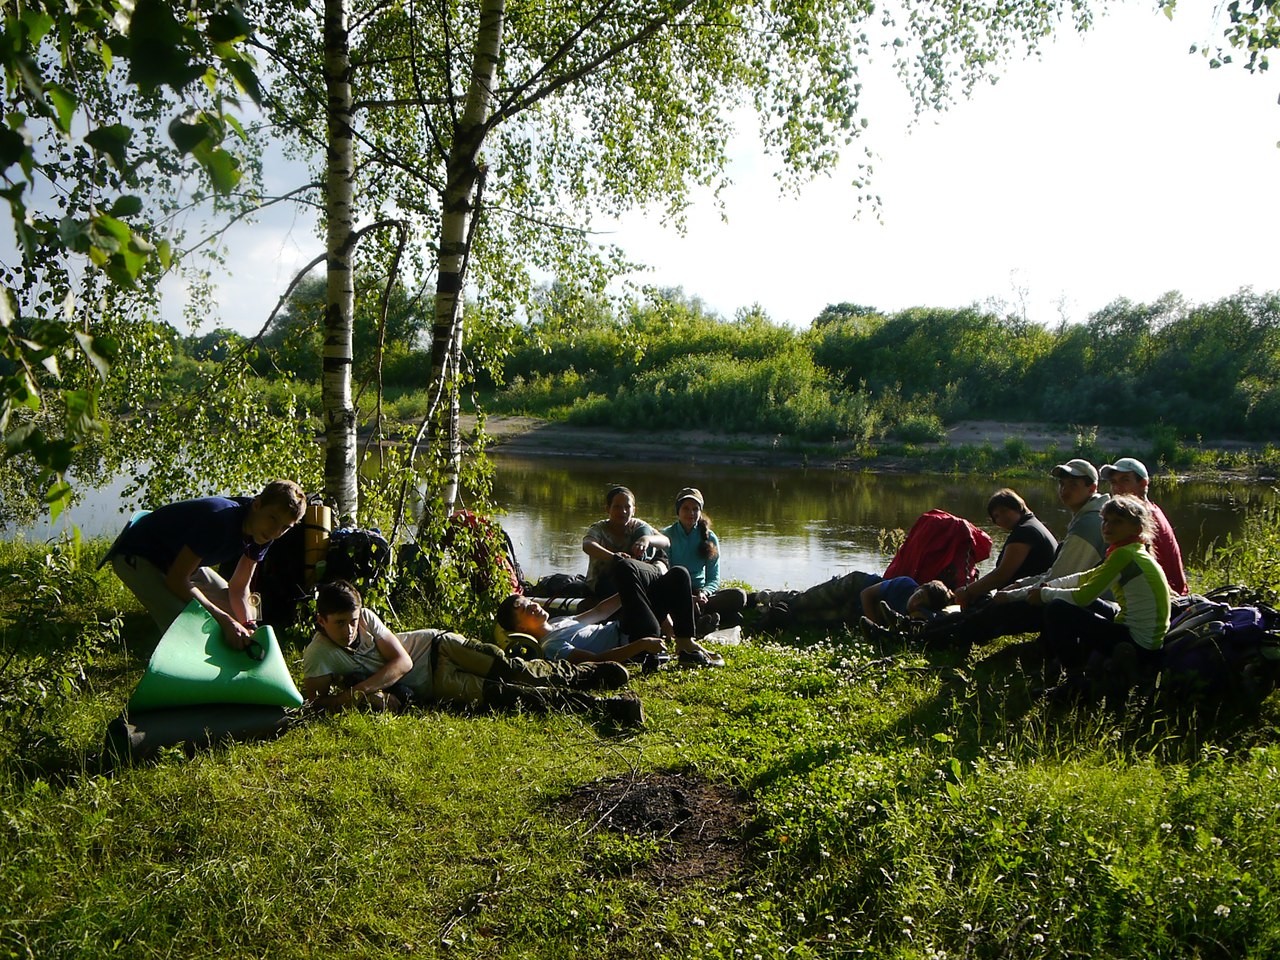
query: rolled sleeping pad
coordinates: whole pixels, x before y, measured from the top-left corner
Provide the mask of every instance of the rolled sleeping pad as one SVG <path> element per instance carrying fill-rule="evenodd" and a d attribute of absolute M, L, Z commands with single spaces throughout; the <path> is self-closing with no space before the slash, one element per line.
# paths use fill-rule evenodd
<path fill-rule="evenodd" d="M 233 704 L 205 704 L 129 712 L 118 717 L 108 725 L 104 746 L 106 755 L 116 762 L 131 762 L 151 758 L 164 748 L 182 746 L 189 753 L 221 743 L 268 739 L 279 735 L 296 722 L 296 711 L 285 707 L 237 703 Z"/>

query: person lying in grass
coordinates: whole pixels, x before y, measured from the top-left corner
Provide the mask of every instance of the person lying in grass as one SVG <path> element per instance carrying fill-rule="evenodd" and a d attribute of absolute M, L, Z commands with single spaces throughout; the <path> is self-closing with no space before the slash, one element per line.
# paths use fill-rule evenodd
<path fill-rule="evenodd" d="M 661 623 L 670 616 L 680 665 L 699 667 L 724 666 L 723 658 L 700 645 L 695 638 L 694 607 L 690 577 L 685 567 L 674 567 L 663 573 L 655 565 L 620 556 L 613 569 L 619 593 L 579 615 L 554 618 L 536 601 L 514 594 L 504 600 L 497 611 L 497 624 L 503 631 L 527 634 L 539 642 L 548 658 L 576 663 L 607 661 L 620 663 L 666 652 Z"/>
<path fill-rule="evenodd" d="M 317 597 L 317 631 L 304 651 L 304 695 L 311 704 L 334 713 L 353 706 L 399 711 L 406 700 L 542 710 L 553 708 L 602 712 L 616 720 L 637 725 L 644 721 L 639 701 L 634 695 L 595 699 L 583 691 L 615 689 L 626 686 L 630 679 L 625 666 L 605 663 L 557 663 L 508 657 L 501 648 L 442 630 L 426 629 L 397 634 L 388 629 L 375 612 L 364 606 L 358 589 L 343 580 L 321 585 Z"/>

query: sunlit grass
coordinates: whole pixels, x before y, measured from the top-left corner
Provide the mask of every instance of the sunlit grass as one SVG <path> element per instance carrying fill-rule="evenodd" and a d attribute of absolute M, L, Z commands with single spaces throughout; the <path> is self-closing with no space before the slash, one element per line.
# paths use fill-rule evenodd
<path fill-rule="evenodd" d="M 313 721 L 271 742 L 236 745 L 187 756 L 173 749 L 153 763 L 101 773 L 97 756 L 103 728 L 127 697 L 154 636 L 107 576 L 74 564 L 49 574 L 31 547 L 0 550 L 0 618 L 16 662 L 34 655 L 12 635 L 31 590 L 56 581 L 64 592 L 60 615 L 41 639 L 46 651 L 81 656 L 86 649 L 72 623 L 104 623 L 123 610 L 124 635 L 98 634 L 81 680 L 49 692 L 59 708 L 36 718 L 59 744 L 38 766 L 10 753 L 0 760 L 0 892 L 8 905 L 0 932 L 0 953 L 46 957 L 154 956 L 747 957 L 1271 957 L 1280 945 L 1273 905 L 1280 877 L 1280 703 L 1275 695 L 1251 710 L 1174 716 L 1136 704 L 1123 711 L 1055 708 L 1031 696 L 1015 657 L 1016 639 L 968 653 L 866 642 L 850 630 L 773 632 L 723 649 L 730 666 L 718 671 L 667 671 L 634 680 L 649 715 L 645 731 L 624 736 L 576 716 L 463 715 L 431 709 L 400 717 L 359 715 Z M 587 829 L 559 804 L 574 788 L 602 777 L 636 778 L 671 769 L 741 789 L 747 798 L 743 866 L 727 879 L 671 885 L 639 869 L 664 855 L 660 838 Z M 1252 554 L 1250 571 L 1265 573 L 1266 556 Z"/>

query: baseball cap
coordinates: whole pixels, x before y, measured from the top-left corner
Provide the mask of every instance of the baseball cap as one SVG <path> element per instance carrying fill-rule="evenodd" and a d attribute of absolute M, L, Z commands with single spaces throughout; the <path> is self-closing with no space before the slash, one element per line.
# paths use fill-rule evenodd
<path fill-rule="evenodd" d="M 1079 458 L 1070 460 L 1064 464 L 1056 465 L 1051 471 L 1051 475 L 1056 478 L 1069 477 L 1085 478 L 1096 484 L 1099 478 L 1098 471 L 1092 464 L 1085 460 Z"/>
<path fill-rule="evenodd" d="M 675 504 L 678 509 L 681 502 L 686 499 L 691 499 L 695 501 L 700 509 L 705 506 L 703 495 L 699 489 L 691 487 L 685 487 L 678 492 L 675 499 Z"/>
<path fill-rule="evenodd" d="M 1100 470 L 1100 474 L 1103 479 L 1109 479 L 1113 473 L 1122 472 L 1129 472 L 1133 473 L 1143 480 L 1149 480 L 1148 470 L 1142 462 L 1132 457 L 1124 457 L 1119 459 L 1113 464 L 1104 465 Z"/>

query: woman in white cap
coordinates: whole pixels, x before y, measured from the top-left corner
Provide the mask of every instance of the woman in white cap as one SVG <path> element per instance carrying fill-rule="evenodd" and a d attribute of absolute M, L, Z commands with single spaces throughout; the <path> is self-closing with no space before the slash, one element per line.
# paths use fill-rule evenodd
<path fill-rule="evenodd" d="M 746 590 L 734 588 L 721 589 L 719 567 L 720 550 L 718 538 L 711 528 L 710 520 L 703 512 L 705 501 L 700 489 L 685 486 L 676 494 L 675 503 L 677 520 L 661 532 L 671 542 L 668 549 L 671 565 L 683 567 L 689 571 L 698 617 L 698 635 L 704 635 L 720 627 L 742 624 L 742 612 L 747 602 Z"/>

